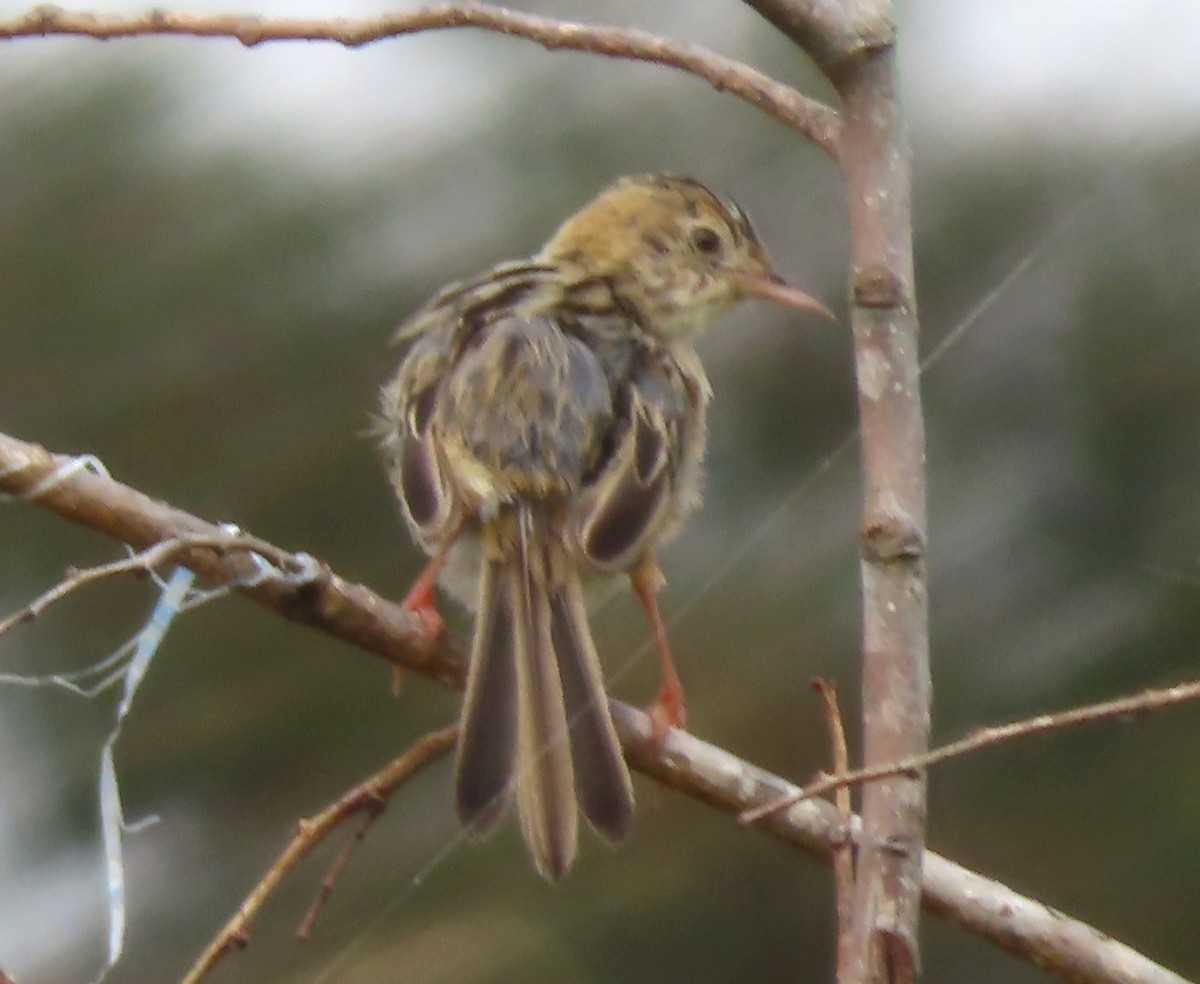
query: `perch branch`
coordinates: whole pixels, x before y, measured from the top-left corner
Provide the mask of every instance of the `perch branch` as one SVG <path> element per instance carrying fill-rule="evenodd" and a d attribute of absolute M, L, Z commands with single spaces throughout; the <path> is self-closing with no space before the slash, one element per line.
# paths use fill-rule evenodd
<path fill-rule="evenodd" d="M 256 566 L 246 554 L 222 554 L 211 549 L 197 548 L 180 551 L 175 561 L 193 570 L 208 586 L 231 585 L 257 603 L 293 621 L 311 626 L 385 659 L 454 686 L 461 686 L 465 656 L 461 645 L 445 637 L 431 643 L 422 620 L 364 587 L 341 579 L 325 566 L 273 547 L 274 562 L 281 568 L 296 570 L 313 565 L 312 577 L 299 584 L 273 578 L 255 583 Z M 140 551 L 164 541 L 197 538 L 219 540 L 230 535 L 220 526 L 200 519 L 102 475 L 79 469 L 66 473 L 74 459 L 50 453 L 41 447 L 0 433 L 0 492 L 21 496 L 77 524 L 101 532 Z"/>
<path fill-rule="evenodd" d="M 935 854 L 924 853 L 922 903 L 927 910 L 1073 984 L 1188 984 L 1184 979 L 1093 928 Z M 64 518 L 142 550 L 160 540 L 189 535 L 220 536 L 220 528 L 109 478 L 78 470 L 54 481 L 73 460 L 0 432 L 0 492 L 21 497 Z M 463 663 L 462 644 L 452 640 L 430 648 L 419 620 L 362 586 L 351 584 L 321 567 L 321 576 L 301 586 L 288 586 L 277 579 L 236 589 L 253 601 L 285 617 L 313 627 L 391 662 L 454 686 L 461 686 Z M 619 701 L 610 702 L 629 764 L 653 780 L 734 816 L 796 794 L 797 787 L 688 734 L 672 730 L 664 744 L 654 741 L 647 715 Z M 809 799 L 763 820 L 758 829 L 828 864 L 833 847 L 845 840 L 844 824 L 833 804 Z M 180 554 L 179 562 L 222 585 L 246 573 L 229 567 L 240 558 L 214 556 L 210 550 Z"/>
<path fill-rule="evenodd" d="M 133 16 L 68 11 L 52 5 L 40 5 L 20 16 L 0 22 L 0 39 L 62 35 L 107 39 L 138 36 L 178 35 L 235 39 L 247 47 L 273 41 L 323 41 L 354 47 L 416 33 L 459 28 L 474 28 L 532 41 L 551 51 L 572 50 L 612 58 L 646 62 L 674 68 L 702 79 L 717 90 L 731 93 L 796 131 L 837 160 L 839 123 L 836 111 L 750 66 L 695 45 L 681 43 L 636 30 L 568 22 L 476 2 L 433 4 L 413 10 L 366 18 L 266 18 L 250 15 L 193 14 L 155 9 Z"/>
<path fill-rule="evenodd" d="M 368 826 L 384 809 L 388 800 L 398 788 L 452 749 L 457 737 L 457 727 L 451 726 L 426 735 L 372 777 L 354 787 L 315 817 L 303 820 L 281 854 L 247 896 L 235 914 L 212 941 L 183 979 L 182 984 L 197 984 L 227 952 L 247 945 L 254 921 L 263 905 L 284 877 L 337 827 L 356 813 L 365 812 L 367 820 L 354 839 L 339 854 L 322 884 L 321 892 L 301 927 L 302 931 L 310 926 L 320 905 L 329 894 L 353 847 L 360 842 Z"/>

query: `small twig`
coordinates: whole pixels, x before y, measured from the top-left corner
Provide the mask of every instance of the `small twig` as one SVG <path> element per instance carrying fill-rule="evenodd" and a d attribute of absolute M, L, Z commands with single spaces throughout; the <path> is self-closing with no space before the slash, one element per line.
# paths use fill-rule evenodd
<path fill-rule="evenodd" d="M 132 573 L 145 574 L 170 561 L 174 560 L 183 552 L 195 549 L 210 549 L 222 555 L 237 552 L 257 554 L 281 570 L 296 567 L 298 555 L 291 555 L 265 541 L 235 533 L 212 535 L 183 536 L 161 541 L 140 552 L 119 560 L 89 568 L 68 570 L 66 577 L 15 613 L 0 621 L 0 636 L 38 617 L 48 608 L 81 588 L 99 581 Z"/>
<path fill-rule="evenodd" d="M 835 805 L 844 827 L 844 838 L 833 846 L 833 869 L 835 884 L 837 931 L 837 980 L 842 982 L 849 960 L 849 949 L 853 942 L 852 929 L 854 889 L 854 866 L 852 829 L 853 813 L 849 787 L 842 787 L 835 793 Z M 844 727 L 840 711 L 836 686 L 832 679 L 818 678 L 813 681 L 813 687 L 820 697 L 823 714 L 829 734 L 835 775 L 849 772 L 849 760 Z"/>
<path fill-rule="evenodd" d="M 1106 721 L 1149 712 L 1200 699 L 1200 681 L 1190 681 L 1167 688 L 1146 690 L 1137 694 L 978 730 L 960 739 L 921 755 L 890 764 L 831 775 L 824 774 L 792 794 L 741 814 L 738 820 L 745 824 L 753 824 L 780 812 L 799 802 L 847 787 L 897 775 L 916 775 L 933 765 L 1012 740 L 1091 723 Z"/>
<path fill-rule="evenodd" d="M 331 896 L 354 851 L 363 840 L 371 827 L 383 813 L 386 804 L 382 799 L 378 799 L 373 802 L 368 801 L 361 804 L 366 816 L 351 838 L 338 852 L 322 880 L 316 896 L 298 927 L 296 933 L 297 940 L 306 941 L 310 938 L 319 912 Z"/>
<path fill-rule="evenodd" d="M 202 15 L 154 9 L 140 15 L 126 16 L 67 11 L 52 5 L 41 5 L 18 17 L 0 22 L 0 38 L 70 35 L 104 39 L 136 36 L 177 35 L 231 38 L 249 47 L 271 41 L 325 41 L 353 47 L 421 32 L 459 28 L 475 28 L 532 41 L 549 50 L 573 50 L 606 57 L 660 64 L 701 78 L 718 91 L 727 91 L 795 130 L 837 160 L 839 123 L 837 111 L 745 64 L 702 48 L 632 29 L 587 25 L 544 17 L 477 2 L 437 3 L 413 10 L 370 18 L 266 18 L 249 15 Z"/>
<path fill-rule="evenodd" d="M 244 947 L 248 942 L 254 921 L 263 905 L 284 877 L 340 824 L 358 811 L 368 811 L 368 820 L 382 811 L 383 806 L 398 788 L 451 749 L 457 737 L 457 726 L 450 726 L 426 735 L 372 777 L 354 787 L 315 817 L 301 821 L 296 832 L 279 856 L 247 896 L 235 914 L 215 937 L 184 978 L 181 984 L 196 984 L 231 949 Z M 360 830 L 354 841 L 341 852 L 326 877 L 322 893 L 301 930 L 315 917 L 315 910 L 332 889 L 330 878 L 336 879 L 352 848 L 365 834 L 367 823 Z"/>

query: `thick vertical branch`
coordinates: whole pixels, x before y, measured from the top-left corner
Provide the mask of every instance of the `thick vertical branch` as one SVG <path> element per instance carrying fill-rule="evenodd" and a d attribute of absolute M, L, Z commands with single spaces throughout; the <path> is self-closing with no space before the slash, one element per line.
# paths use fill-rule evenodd
<path fill-rule="evenodd" d="M 894 11 L 891 0 L 744 0 L 806 52 L 839 91 L 843 121 L 839 159 L 847 186 L 851 239 L 851 297 L 864 481 L 864 516 L 860 541 L 863 602 L 863 677 L 864 759 L 867 766 L 927 751 L 931 701 L 925 559 L 926 529 L 924 435 L 918 380 L 917 322 L 913 284 L 910 155 L 897 94 Z M 918 920 L 926 806 L 924 779 L 906 775 L 865 786 L 854 898 L 853 933 L 845 968 L 839 960 L 839 984 L 907 984 L 915 979 L 919 963 Z"/>
<path fill-rule="evenodd" d="M 858 4 L 856 13 L 869 14 L 860 36 L 867 40 L 833 71 L 833 80 L 844 100 L 843 163 L 848 191 L 852 246 L 852 315 L 862 440 L 864 512 L 860 546 L 863 599 L 863 680 L 864 758 L 867 765 L 923 753 L 928 743 L 930 691 L 924 546 L 926 521 L 923 423 L 918 385 L 917 323 L 913 287 L 910 193 L 910 154 L 899 108 L 892 33 L 880 30 L 887 21 L 888 4 Z M 917 936 L 925 813 L 925 780 L 904 776 L 865 787 L 862 804 L 863 827 L 856 884 L 854 950 L 848 984 L 904 984 L 915 979 L 919 952 Z"/>
<path fill-rule="evenodd" d="M 886 18 L 860 18 L 857 8 L 865 4 L 872 6 L 876 0 L 744 0 L 748 5 L 804 50 L 817 66 L 828 75 L 832 75 L 840 64 L 856 52 L 873 47 L 880 40 L 887 42 L 891 35 L 890 21 Z"/>

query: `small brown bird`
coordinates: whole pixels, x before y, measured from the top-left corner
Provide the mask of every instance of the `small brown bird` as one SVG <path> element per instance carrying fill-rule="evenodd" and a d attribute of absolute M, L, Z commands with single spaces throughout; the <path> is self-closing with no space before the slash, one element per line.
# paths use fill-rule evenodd
<path fill-rule="evenodd" d="M 523 834 L 538 871 L 553 881 L 569 870 L 576 852 L 577 808 L 608 841 L 619 841 L 627 831 L 633 808 L 632 787 L 608 707 L 599 659 L 589 630 L 582 581 L 626 573 L 651 626 L 661 668 L 661 689 L 651 713 L 657 735 L 685 724 L 683 697 L 655 597 L 663 582 L 654 554 L 699 503 L 710 387 L 693 345 L 713 320 L 749 295 L 828 315 L 814 298 L 783 283 L 742 210 L 689 178 L 657 175 L 621 178 L 564 223 L 538 254 L 444 289 L 399 328 L 397 337 L 414 340 L 396 375 L 382 392 L 389 470 L 409 527 L 432 559 L 404 603 L 440 631 L 432 590 L 439 581 L 476 614 L 457 760 L 456 797 L 459 819 L 473 834 L 487 833 L 498 820 L 514 787 Z"/>

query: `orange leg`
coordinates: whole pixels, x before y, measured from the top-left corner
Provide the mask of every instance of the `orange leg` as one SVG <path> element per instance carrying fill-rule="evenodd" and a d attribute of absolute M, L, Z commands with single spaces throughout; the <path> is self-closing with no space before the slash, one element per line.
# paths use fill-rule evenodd
<path fill-rule="evenodd" d="M 685 729 L 687 721 L 682 686 L 671 654 L 667 633 L 658 608 L 657 599 L 658 592 L 666 581 L 652 556 L 647 556 L 630 572 L 631 586 L 649 622 L 659 662 L 661 684 L 656 701 L 646 710 L 650 717 L 654 740 L 661 743 L 671 728 Z"/>
<path fill-rule="evenodd" d="M 402 602 L 402 607 L 420 618 L 426 631 L 430 646 L 441 636 L 445 629 L 444 622 L 437 608 L 434 592 L 442 568 L 456 537 L 452 536 L 447 538 L 425 567 Z"/>

